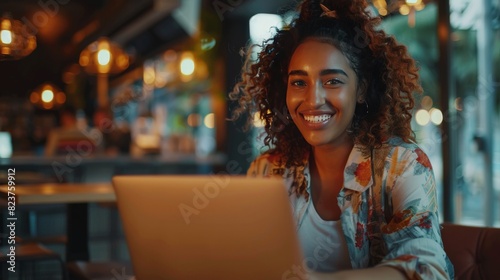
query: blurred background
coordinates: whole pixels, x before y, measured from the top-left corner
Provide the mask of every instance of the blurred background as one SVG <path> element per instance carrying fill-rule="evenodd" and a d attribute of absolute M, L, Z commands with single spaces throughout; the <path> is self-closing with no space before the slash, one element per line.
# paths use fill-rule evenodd
<path fill-rule="evenodd" d="M 228 101 L 228 94 L 238 79 L 244 56 L 242 49 L 251 43 L 260 43 L 274 32 L 272 27 L 283 28 L 295 15 L 296 1 L 230 0 L 0 0 L 0 160 L 3 170 L 18 165 L 18 173 L 25 173 L 25 184 L 48 181 L 87 182 L 108 182 L 114 174 L 228 173 L 243 174 L 262 146 L 259 136 L 262 130 L 258 115 L 251 131 L 242 131 L 243 123 L 226 121 L 234 105 Z M 500 0 L 450 0 L 444 1 L 420 0 L 371 0 L 370 11 L 384 19 L 381 28 L 405 45 L 418 63 L 424 92 L 417 100 L 412 123 L 419 144 L 430 157 L 437 180 L 442 221 L 500 227 L 500 103 L 498 95 L 500 82 Z M 119 224 L 110 226 L 110 220 L 117 219 L 115 211 L 92 205 L 89 215 L 100 216 L 91 225 L 91 254 L 96 260 L 128 259 Z M 64 211 L 57 207 L 53 211 L 31 212 L 31 220 L 24 231 L 46 236 L 64 230 Z M 49 163 L 70 156 L 82 160 L 81 168 L 60 176 Z M 83 145 L 74 139 L 92 139 Z"/>

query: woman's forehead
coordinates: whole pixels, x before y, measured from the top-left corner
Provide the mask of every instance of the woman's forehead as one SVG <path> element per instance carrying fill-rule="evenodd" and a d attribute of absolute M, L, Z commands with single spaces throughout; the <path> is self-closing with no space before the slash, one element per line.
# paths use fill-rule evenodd
<path fill-rule="evenodd" d="M 321 40 L 315 38 L 311 38 L 304 41 L 298 45 L 293 54 L 289 65 L 289 69 L 296 67 L 302 67 L 303 65 L 307 65 L 312 68 L 321 67 L 350 67 L 348 60 L 338 48 L 331 43 Z"/>

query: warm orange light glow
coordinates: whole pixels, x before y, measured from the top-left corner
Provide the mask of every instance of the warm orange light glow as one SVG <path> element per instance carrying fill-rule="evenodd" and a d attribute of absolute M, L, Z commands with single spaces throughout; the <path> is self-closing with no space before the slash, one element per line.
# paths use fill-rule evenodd
<path fill-rule="evenodd" d="M 80 53 L 79 64 L 83 67 L 86 72 L 93 74 L 109 74 L 118 73 L 126 69 L 129 65 L 129 57 L 120 47 L 103 37 L 91 44 Z"/>
<path fill-rule="evenodd" d="M 107 106 L 109 97 L 108 82 L 108 74 L 116 74 L 125 70 L 129 65 L 129 57 L 119 46 L 109 41 L 109 38 L 102 37 L 92 43 L 83 50 L 80 55 L 79 62 L 80 64 L 87 73 L 98 75 L 97 82 L 97 94 L 98 106 Z"/>
<path fill-rule="evenodd" d="M 431 97 L 429 96 L 424 96 L 421 101 L 421 105 L 424 109 L 429 110 L 433 105 L 433 101 Z"/>
<path fill-rule="evenodd" d="M 215 126 L 215 118 L 214 113 L 210 113 L 206 115 L 204 119 L 204 125 L 208 128 L 213 129 Z"/>
<path fill-rule="evenodd" d="M 53 93 L 52 89 L 44 89 L 41 94 L 41 98 L 42 102 L 47 103 L 49 103 L 53 101 L 54 97 L 54 91 Z"/>
<path fill-rule="evenodd" d="M 416 10 L 416 11 L 420 11 L 424 9 L 425 8 L 425 4 L 424 3 L 420 3 L 414 6 Z"/>
<path fill-rule="evenodd" d="M 195 64 L 193 59 L 191 58 L 186 58 L 182 59 L 180 67 L 181 69 L 181 73 L 186 76 L 191 75 L 194 73 L 195 68 Z"/>
<path fill-rule="evenodd" d="M 380 15 L 382 16 L 386 16 L 388 14 L 387 3 L 385 0 L 373 0 L 372 2 L 375 7 Z"/>
<path fill-rule="evenodd" d="M 260 112 L 257 112 L 253 114 L 253 125 L 256 127 L 264 127 L 265 123 L 266 122 L 262 119 L 261 118 Z"/>
<path fill-rule="evenodd" d="M 156 74 L 155 71 L 154 67 L 149 66 L 144 68 L 143 76 L 143 80 L 146 85 L 151 85 L 155 83 Z"/>
<path fill-rule="evenodd" d="M 66 101 L 66 97 L 64 93 L 62 92 L 58 92 L 56 95 L 55 99 L 56 103 L 60 104 L 61 105 L 65 103 Z"/>
<path fill-rule="evenodd" d="M 410 7 L 406 5 L 402 5 L 399 10 L 400 14 L 405 15 L 409 15 L 410 11 Z"/>
<path fill-rule="evenodd" d="M 16 60 L 24 57 L 32 53 L 36 46 L 36 40 L 35 36 L 31 34 L 28 30 L 29 30 L 21 21 L 12 19 L 8 16 L 0 17 L 0 60 Z"/>
<path fill-rule="evenodd" d="M 413 28 L 415 26 L 416 20 L 416 11 L 420 11 L 425 8 L 425 4 L 421 1 L 423 0 L 405 0 L 405 4 L 402 4 L 399 9 L 399 12 L 403 15 L 408 15 L 408 22 L 409 26 Z"/>
<path fill-rule="evenodd" d="M 420 0 L 405 0 L 406 4 L 409 5 L 416 5 L 420 3 L 422 1 Z"/>
<path fill-rule="evenodd" d="M 30 99 L 31 103 L 33 103 L 34 104 L 39 102 L 40 101 L 40 97 L 36 92 L 32 92 L 31 96 L 30 94 Z"/>
<path fill-rule="evenodd" d="M 57 87 L 50 83 L 46 83 L 39 86 L 31 93 L 30 98 L 30 102 L 42 108 L 47 109 L 51 109 L 63 105 L 66 101 L 66 97 L 64 93 Z"/>
<path fill-rule="evenodd" d="M 103 50 L 99 50 L 97 54 L 97 60 L 99 64 L 99 65 L 104 66 L 109 64 L 111 60 L 111 55 L 110 51 L 106 49 L 101 49 Z"/>
<path fill-rule="evenodd" d="M 12 42 L 12 32 L 9 30 L 1 30 L 0 33 L 0 39 L 2 43 L 7 44 L 11 44 Z"/>
<path fill-rule="evenodd" d="M 200 115 L 195 113 L 190 113 L 187 119 L 187 124 L 192 127 L 196 127 L 200 125 L 200 121 L 201 119 Z"/>

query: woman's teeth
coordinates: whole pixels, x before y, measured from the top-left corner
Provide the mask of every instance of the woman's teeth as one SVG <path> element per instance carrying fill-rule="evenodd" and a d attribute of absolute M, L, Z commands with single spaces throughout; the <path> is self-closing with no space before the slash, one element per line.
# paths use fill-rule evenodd
<path fill-rule="evenodd" d="M 304 119 L 308 122 L 317 123 L 325 122 L 331 118 L 333 116 L 329 114 L 324 114 L 322 115 L 304 115 Z"/>

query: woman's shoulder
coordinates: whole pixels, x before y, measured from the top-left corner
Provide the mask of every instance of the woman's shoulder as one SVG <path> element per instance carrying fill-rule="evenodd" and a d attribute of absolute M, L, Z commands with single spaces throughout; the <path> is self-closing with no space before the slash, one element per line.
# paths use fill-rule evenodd
<path fill-rule="evenodd" d="M 430 161 L 426 153 L 422 150 L 418 144 L 412 141 L 406 141 L 399 137 L 392 137 L 385 141 L 380 148 L 375 149 L 375 153 L 382 153 L 386 154 L 386 160 L 392 159 L 392 160 L 396 159 L 398 161 L 404 161 L 409 163 L 414 161 L 418 162 L 426 167 L 431 168 Z"/>
<path fill-rule="evenodd" d="M 419 150 L 421 150 L 421 149 L 418 144 L 411 140 L 406 141 L 403 139 L 399 137 L 391 137 L 383 142 L 381 147 L 377 148 L 380 149 L 386 149 L 390 151 L 393 151 L 398 150 L 399 152 L 414 153 Z"/>

